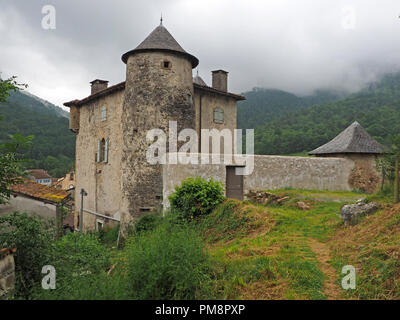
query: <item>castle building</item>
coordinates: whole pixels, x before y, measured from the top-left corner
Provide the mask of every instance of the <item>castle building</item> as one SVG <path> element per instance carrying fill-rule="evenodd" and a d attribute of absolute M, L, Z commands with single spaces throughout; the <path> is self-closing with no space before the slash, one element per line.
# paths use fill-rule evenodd
<path fill-rule="evenodd" d="M 126 81 L 108 87 L 108 81 L 97 79 L 91 82 L 91 94 L 84 99 L 71 101 L 63 104 L 70 108 L 70 130 L 76 133 L 76 171 L 75 175 L 77 195 L 75 205 L 75 226 L 80 209 L 79 192 L 83 188 L 87 193 L 84 202 L 84 208 L 111 217 L 119 216 L 123 226 L 137 220 L 141 215 L 158 209 L 162 206 L 163 182 L 162 167 L 158 164 L 149 164 L 146 158 L 146 151 L 151 143 L 146 140 L 147 131 L 155 128 L 163 130 L 168 135 L 170 121 L 177 121 L 177 132 L 187 128 L 196 130 L 201 138 L 200 129 L 236 129 L 237 117 L 237 101 L 246 99 L 241 95 L 228 92 L 228 72 L 221 70 L 212 71 L 212 86 L 208 86 L 198 75 L 193 78 L 192 71 L 199 63 L 198 59 L 184 50 L 161 23 L 147 38 L 134 49 L 122 55 L 122 60 L 126 65 Z M 84 229 L 94 229 L 97 224 L 96 216 L 84 215 Z"/>

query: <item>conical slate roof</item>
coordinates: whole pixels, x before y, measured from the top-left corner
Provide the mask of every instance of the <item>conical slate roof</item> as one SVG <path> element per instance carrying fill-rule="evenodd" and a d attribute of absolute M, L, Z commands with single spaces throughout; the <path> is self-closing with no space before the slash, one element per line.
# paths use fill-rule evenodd
<path fill-rule="evenodd" d="M 197 74 L 194 78 L 193 76 L 193 83 L 203 86 L 207 86 L 207 85 L 203 79 L 199 76 L 198 71 Z"/>
<path fill-rule="evenodd" d="M 311 155 L 329 154 L 348 153 L 356 153 L 377 154 L 381 154 L 385 149 L 385 147 L 372 138 L 359 123 L 356 121 L 341 133 L 329 142 L 308 153 Z"/>
<path fill-rule="evenodd" d="M 198 65 L 199 61 L 197 58 L 190 54 L 185 51 L 162 24 L 161 24 L 153 30 L 147 38 L 134 49 L 126 53 L 122 56 L 122 60 L 125 64 L 127 61 L 129 56 L 137 52 L 154 51 L 166 51 L 178 53 L 187 57 L 192 63 L 192 67 L 194 68 Z"/>

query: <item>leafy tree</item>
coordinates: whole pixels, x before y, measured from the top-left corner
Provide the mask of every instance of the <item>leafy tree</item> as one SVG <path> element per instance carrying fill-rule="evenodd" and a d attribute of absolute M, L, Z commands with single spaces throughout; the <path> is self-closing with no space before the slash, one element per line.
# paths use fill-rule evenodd
<path fill-rule="evenodd" d="M 10 95 L 10 91 L 14 91 L 14 92 L 23 88 L 27 88 L 27 84 L 21 84 L 16 81 L 16 76 L 12 76 L 12 77 L 6 80 L 2 80 L 0 77 L 0 102 L 6 102 L 9 95 Z"/>
<path fill-rule="evenodd" d="M 16 296 L 24 298 L 28 298 L 32 287 L 39 283 L 42 277 L 41 272 L 43 266 L 46 265 L 48 252 L 51 244 L 54 240 L 55 229 L 47 222 L 37 217 L 29 216 L 25 213 L 20 213 L 16 212 L 7 216 L 0 216 L 0 247 L 11 248 L 18 248 L 14 256 L 16 265 L 15 273 L 16 275 Z"/>
<path fill-rule="evenodd" d="M 22 137 L 19 133 L 14 135 L 10 135 L 11 142 L 4 144 L 0 144 L 0 204 L 4 204 L 9 198 L 11 194 L 9 187 L 13 184 L 21 182 L 20 176 L 22 176 L 23 172 L 21 164 L 23 160 L 19 156 L 17 152 L 22 148 L 27 147 L 33 138 L 32 136 L 26 137 Z M 17 84 L 16 77 L 12 77 L 9 79 L 4 81 L 0 79 L 0 102 L 5 102 L 11 91 L 15 91 L 26 85 Z"/>
<path fill-rule="evenodd" d="M 400 135 L 390 137 L 392 138 L 392 143 L 391 152 L 393 153 L 394 161 L 394 203 L 398 203 L 400 202 L 399 195 L 399 171 L 400 151 Z"/>

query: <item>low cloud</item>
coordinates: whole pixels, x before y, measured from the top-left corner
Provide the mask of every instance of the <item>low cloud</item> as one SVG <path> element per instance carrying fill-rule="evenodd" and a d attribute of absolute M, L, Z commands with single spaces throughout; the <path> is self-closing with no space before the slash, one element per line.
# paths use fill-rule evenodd
<path fill-rule="evenodd" d="M 269 1 L 219 0 L 183 0 L 134 2 L 126 0 L 113 1 L 97 0 L 84 1 L 68 0 L 39 1 L 0 0 L 0 70 L 4 76 L 17 75 L 19 80 L 29 84 L 29 91 L 58 105 L 70 100 L 87 96 L 90 90 L 88 82 L 98 77 L 106 79 L 112 84 L 125 79 L 125 67 L 120 58 L 123 53 L 135 47 L 158 25 L 161 12 L 164 18 L 164 24 L 184 49 L 200 59 L 199 73 L 207 83 L 211 83 L 211 70 L 221 68 L 229 71 L 229 86 L 231 91 L 240 93 L 255 87 L 277 88 L 304 95 L 318 88 L 336 88 L 354 91 L 386 72 L 400 70 L 400 44 L 398 40 L 400 29 L 400 3 L 395 0 L 357 0 L 349 1 L 273 0 Z M 56 30 L 44 30 L 41 25 L 43 16 L 41 12 L 43 5 L 53 5 L 56 9 Z"/>

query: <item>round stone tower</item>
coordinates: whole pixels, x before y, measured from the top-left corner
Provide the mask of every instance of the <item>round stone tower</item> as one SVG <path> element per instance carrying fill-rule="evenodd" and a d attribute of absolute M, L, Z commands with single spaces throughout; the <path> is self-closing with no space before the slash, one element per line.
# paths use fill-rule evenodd
<path fill-rule="evenodd" d="M 160 208 L 162 201 L 162 169 L 160 164 L 153 165 L 147 162 L 146 153 L 149 146 L 153 143 L 146 140 L 147 132 L 152 129 L 162 129 L 168 138 L 169 121 L 177 121 L 178 132 L 185 128 L 195 128 L 195 111 L 193 99 L 193 90 L 192 69 L 198 65 L 199 60 L 184 50 L 161 23 L 139 46 L 123 55 L 122 60 L 127 65 L 124 103 L 121 122 L 124 140 L 123 144 L 122 167 L 122 195 L 121 222 L 123 227 L 135 220 L 142 215 Z"/>

